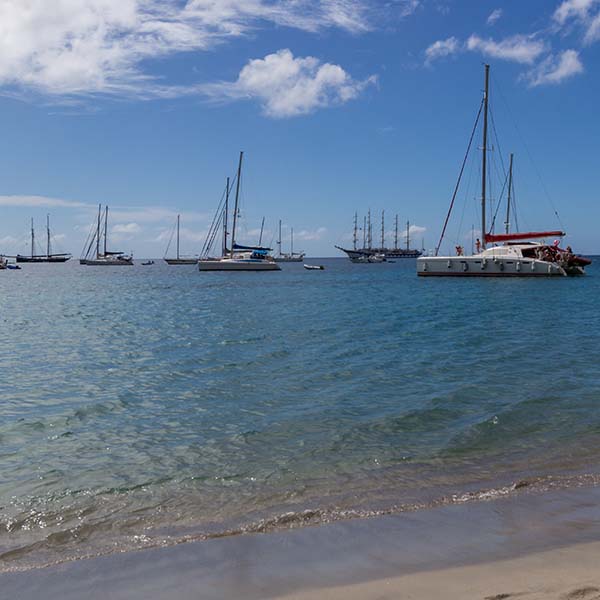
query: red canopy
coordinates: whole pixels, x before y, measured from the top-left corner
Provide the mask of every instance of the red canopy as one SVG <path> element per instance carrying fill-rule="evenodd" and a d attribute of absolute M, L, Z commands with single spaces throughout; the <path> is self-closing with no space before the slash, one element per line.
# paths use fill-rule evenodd
<path fill-rule="evenodd" d="M 552 237 L 561 237 L 567 235 L 561 231 L 545 231 L 543 232 L 527 232 L 507 234 L 486 234 L 485 239 L 486 243 L 515 241 L 530 239 L 534 239 Z"/>

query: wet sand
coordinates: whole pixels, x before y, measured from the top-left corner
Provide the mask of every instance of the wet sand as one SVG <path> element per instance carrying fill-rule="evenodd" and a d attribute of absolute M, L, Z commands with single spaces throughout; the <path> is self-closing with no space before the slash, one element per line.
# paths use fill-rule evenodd
<path fill-rule="evenodd" d="M 310 600 L 319 598 L 342 599 L 432 598 L 500 600 L 504 598 L 590 600 L 600 598 L 600 488 L 582 488 L 462 504 L 392 516 L 344 522 L 277 533 L 245 535 L 82 560 L 40 569 L 0 574 L 0 597 L 26 599 L 160 599 L 189 600 L 283 598 Z M 3 570 L 12 567 L 4 562 Z"/>

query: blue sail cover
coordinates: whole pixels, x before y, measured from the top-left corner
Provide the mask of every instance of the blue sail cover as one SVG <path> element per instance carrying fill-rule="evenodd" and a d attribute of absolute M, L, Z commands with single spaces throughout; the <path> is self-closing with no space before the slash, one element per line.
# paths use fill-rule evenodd
<path fill-rule="evenodd" d="M 249 246 L 234 244 L 233 248 L 234 250 L 249 251 L 253 251 L 259 253 L 263 253 L 265 254 L 271 251 L 272 251 L 272 249 L 267 247 L 251 246 Z"/>

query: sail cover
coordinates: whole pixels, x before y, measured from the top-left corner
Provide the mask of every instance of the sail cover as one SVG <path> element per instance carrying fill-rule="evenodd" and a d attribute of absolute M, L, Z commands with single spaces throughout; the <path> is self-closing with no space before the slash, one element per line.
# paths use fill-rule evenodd
<path fill-rule="evenodd" d="M 562 237 L 566 235 L 563 231 L 558 230 L 556 231 L 526 232 L 507 234 L 486 234 L 485 239 L 486 243 L 503 242 L 515 241 L 531 239 L 535 239 L 551 237 Z"/>
<path fill-rule="evenodd" d="M 251 251 L 259 251 L 268 252 L 272 251 L 272 249 L 267 247 L 253 246 L 249 246 L 234 244 L 233 247 L 234 250 Z"/>

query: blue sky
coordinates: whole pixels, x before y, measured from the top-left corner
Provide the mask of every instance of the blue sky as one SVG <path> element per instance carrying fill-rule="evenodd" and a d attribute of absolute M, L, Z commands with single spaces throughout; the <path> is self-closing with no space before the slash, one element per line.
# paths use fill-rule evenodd
<path fill-rule="evenodd" d="M 262 216 L 266 216 L 266 242 L 273 240 L 278 218 L 295 230 L 296 247 L 315 255 L 337 255 L 333 244 L 351 244 L 352 214 L 386 211 L 388 236 L 397 212 L 402 223 L 410 219 L 417 245 L 435 246 L 481 98 L 484 60 L 492 65 L 491 103 L 500 144 L 493 140 L 492 173 L 500 173 L 510 151 L 515 153 L 515 184 L 520 229 L 565 227 L 572 247 L 586 253 L 600 252 L 596 226 L 600 216 L 598 155 L 600 88 L 600 0 L 504 2 L 441 0 L 187 0 L 57 0 L 51 4 L 32 0 L 7 0 L 0 9 L 0 253 L 25 252 L 30 217 L 41 227 L 50 212 L 57 248 L 79 255 L 98 202 L 111 205 L 111 246 L 142 256 L 162 256 L 177 212 L 182 214 L 182 250 L 198 253 L 228 175 L 234 174 L 239 150 L 245 150 L 241 238 L 255 243 Z M 478 226 L 478 155 L 469 159 L 446 246 L 470 241 L 472 225 Z M 502 175 L 492 178 L 492 197 L 499 199 Z"/>

